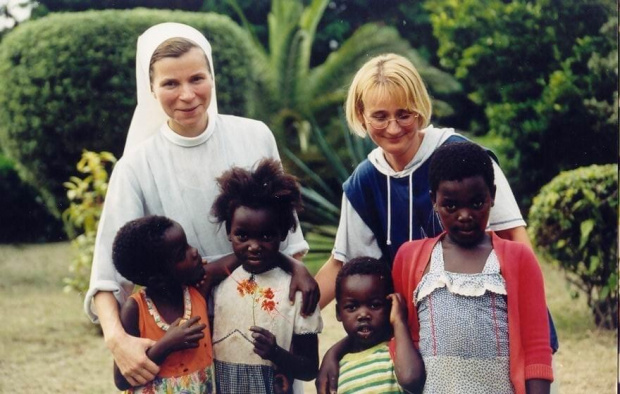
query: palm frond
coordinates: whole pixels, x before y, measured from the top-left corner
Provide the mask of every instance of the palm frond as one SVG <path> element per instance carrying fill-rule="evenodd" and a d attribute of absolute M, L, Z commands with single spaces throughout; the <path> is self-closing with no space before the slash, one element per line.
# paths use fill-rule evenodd
<path fill-rule="evenodd" d="M 305 76 L 310 70 L 311 52 L 317 27 L 324 13 L 325 9 L 329 3 L 329 0 L 313 0 L 310 5 L 304 9 L 299 21 L 299 28 L 304 32 L 305 38 L 303 43 L 303 47 L 300 52 L 300 57 L 299 61 L 301 70 Z"/>
<path fill-rule="evenodd" d="M 307 176 L 315 183 L 322 192 L 326 194 L 328 198 L 333 200 L 336 196 L 332 190 L 322 179 L 316 172 L 311 169 L 289 149 L 285 148 L 281 151 L 283 151 L 286 157 L 290 160 Z"/>
<path fill-rule="evenodd" d="M 347 149 L 352 161 L 352 167 L 356 167 L 366 158 L 368 154 L 375 146 L 369 138 L 360 138 L 354 135 L 350 132 L 342 109 L 339 109 L 339 119 L 343 133 L 343 135 Z"/>
<path fill-rule="evenodd" d="M 239 5 L 236 0 L 227 0 L 227 2 L 240 19 L 242 24 L 242 26 L 248 35 L 254 47 L 264 53 L 266 53 L 265 49 L 260 42 L 255 32 L 253 25 L 249 22 L 242 9 Z"/>
<path fill-rule="evenodd" d="M 314 123 L 312 128 L 313 136 L 320 150 L 325 156 L 340 183 L 344 183 L 351 173 L 346 169 L 341 158 L 330 145 L 325 138 L 324 134 L 322 130 L 319 126 Z"/>
<path fill-rule="evenodd" d="M 350 38 L 345 41 L 339 49 L 331 53 L 324 63 L 312 69 L 309 76 L 310 80 L 308 84 L 310 97 L 322 97 L 325 93 L 343 88 L 344 81 L 348 81 L 361 65 L 375 55 L 387 52 L 402 53 L 411 50 L 410 44 L 400 37 L 396 29 L 369 23 L 358 28 Z"/>
<path fill-rule="evenodd" d="M 305 204 L 304 205 L 304 215 L 308 216 L 309 213 L 315 223 L 338 223 L 340 212 L 340 208 L 328 200 L 313 189 L 302 186 L 301 189 Z"/>

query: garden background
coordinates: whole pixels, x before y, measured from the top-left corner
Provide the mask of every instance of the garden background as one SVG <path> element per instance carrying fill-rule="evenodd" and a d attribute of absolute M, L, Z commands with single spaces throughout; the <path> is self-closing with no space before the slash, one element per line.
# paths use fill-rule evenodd
<path fill-rule="evenodd" d="M 81 311 L 81 296 L 87 283 L 92 245 L 109 172 L 122 151 L 126 132 L 135 104 L 135 40 L 150 25 L 165 21 L 185 22 L 204 32 L 213 45 L 220 111 L 262 119 L 274 130 L 286 168 L 301 178 L 306 208 L 300 217 L 312 251 L 305 261 L 314 273 L 329 255 L 340 206 L 341 183 L 371 148 L 371 142 L 350 136 L 343 119 L 342 104 L 351 75 L 370 55 L 393 51 L 409 57 L 420 70 L 434 101 L 434 125 L 453 127 L 495 151 L 528 220 L 530 235 L 537 246 L 546 282 L 548 303 L 559 331 L 561 348 L 555 359 L 562 393 L 613 392 L 617 379 L 618 267 L 618 175 L 618 4 L 607 0 L 523 0 L 331 1 L 131 1 L 38 1 L 21 0 L 0 3 L 0 43 L 0 250 L 0 313 L 4 321 L 0 333 L 0 392 L 109 392 L 113 389 L 109 355 L 98 332 Z M 328 328 L 321 341 L 322 350 L 342 333 L 329 306 L 325 314 Z"/>

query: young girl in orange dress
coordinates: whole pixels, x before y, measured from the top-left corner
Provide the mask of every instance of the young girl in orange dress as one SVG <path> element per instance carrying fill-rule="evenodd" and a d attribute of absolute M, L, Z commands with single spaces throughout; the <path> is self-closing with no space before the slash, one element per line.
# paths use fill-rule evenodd
<path fill-rule="evenodd" d="M 120 275 L 144 288 L 130 296 L 121 309 L 121 323 L 128 334 L 157 341 L 147 351 L 147 356 L 160 367 L 155 379 L 143 385 L 133 386 L 125 379 L 115 363 L 115 382 L 118 388 L 129 393 L 215 393 L 213 361 L 206 301 L 203 294 L 208 294 L 212 285 L 225 277 L 228 271 L 236 267 L 236 263 L 230 259 L 204 264 L 196 248 L 189 245 L 183 228 L 177 223 L 163 216 L 147 216 L 129 222 L 118 231 L 113 244 L 113 262 Z M 191 285 L 204 279 L 203 286 L 200 291 Z"/>

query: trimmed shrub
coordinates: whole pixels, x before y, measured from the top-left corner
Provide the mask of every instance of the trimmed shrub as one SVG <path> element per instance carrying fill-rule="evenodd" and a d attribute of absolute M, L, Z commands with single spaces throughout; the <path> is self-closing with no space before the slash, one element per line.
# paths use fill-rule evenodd
<path fill-rule="evenodd" d="M 14 163 L 0 154 L 0 243 L 42 242 L 52 240 L 60 240 L 64 238 L 62 222 L 50 215 L 37 192 L 31 186 L 24 183 L 19 177 L 14 167 Z"/>
<path fill-rule="evenodd" d="M 570 283 L 585 292 L 588 298 L 588 302 L 598 326 L 612 329 L 618 326 L 618 165 L 593 165 L 561 173 L 545 186 L 534 199 L 529 216 L 529 231 L 531 239 L 546 259 L 552 261 L 564 270 Z"/>
<path fill-rule="evenodd" d="M 210 41 L 213 49 L 220 112 L 242 115 L 248 111 L 247 91 L 249 87 L 249 59 L 245 33 L 227 17 L 213 14 L 137 9 L 128 11 L 115 10 L 60 14 L 51 14 L 43 18 L 23 23 L 4 37 L 0 45 L 0 141 L 7 156 L 14 160 L 20 177 L 37 189 L 51 213 L 58 218 L 67 205 L 63 182 L 71 176 L 84 148 L 91 151 L 108 151 L 117 157 L 121 155 L 136 101 L 135 82 L 135 60 L 136 40 L 143 31 L 155 24 L 168 21 L 185 23 L 201 30 Z"/>

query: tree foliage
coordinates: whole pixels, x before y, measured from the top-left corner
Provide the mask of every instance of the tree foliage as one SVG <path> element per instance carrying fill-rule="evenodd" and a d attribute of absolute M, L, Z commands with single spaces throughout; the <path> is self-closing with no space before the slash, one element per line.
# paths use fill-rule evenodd
<path fill-rule="evenodd" d="M 267 34 L 264 38 L 258 34 L 259 30 L 244 12 L 247 2 L 228 0 L 229 7 L 234 10 L 251 39 L 253 50 L 253 78 L 257 85 L 254 94 L 254 116 L 265 121 L 275 133 L 287 167 L 301 176 L 306 212 L 301 214 L 305 229 L 309 228 L 308 220 L 315 224 L 337 224 L 341 195 L 341 185 L 373 144 L 350 137 L 346 123 L 341 121 L 341 110 L 351 78 L 358 68 L 371 57 L 386 52 L 395 52 L 408 57 L 418 69 L 434 98 L 434 110 L 439 120 L 453 114 L 452 108 L 443 99 L 460 92 L 460 86 L 454 78 L 433 67 L 401 37 L 395 28 L 376 23 L 361 24 L 345 41 L 339 43 L 321 63 L 313 53 L 318 35 L 317 29 L 326 13 L 333 11 L 329 0 L 313 0 L 308 2 L 273 0 L 267 18 Z"/>
<path fill-rule="evenodd" d="M 61 184 L 71 175 L 83 149 L 94 151 L 109 151 L 119 158 L 136 102 L 135 83 L 135 49 L 137 37 L 150 26 L 167 21 L 176 21 L 194 26 L 208 37 L 213 47 L 219 106 L 222 112 L 240 115 L 247 113 L 249 84 L 247 50 L 242 30 L 228 18 L 222 15 L 151 10 L 89 11 L 81 13 L 52 14 L 43 18 L 23 23 L 5 36 L 0 47 L 0 143 L 7 156 L 15 161 L 20 177 L 33 186 L 40 192 L 48 208 L 57 218 L 67 206 L 65 192 Z"/>
<path fill-rule="evenodd" d="M 444 67 L 453 71 L 474 103 L 482 109 L 469 127 L 477 133 L 490 133 L 504 138 L 506 144 L 505 153 L 509 160 L 507 170 L 514 190 L 526 208 L 534 193 L 560 171 L 596 163 L 611 163 L 617 160 L 618 133 L 616 128 L 618 111 L 617 80 L 617 10 L 610 0 L 539 0 L 535 1 L 467 0 L 461 2 L 438 0 L 426 2 L 439 44 L 438 54 Z"/>
<path fill-rule="evenodd" d="M 335 114 L 344 101 L 347 84 L 359 66 L 370 57 L 385 52 L 400 53 L 410 58 L 418 68 L 432 92 L 447 95 L 460 91 L 460 86 L 448 75 L 430 66 L 398 33 L 396 29 L 376 24 L 364 24 L 360 26 L 319 64 L 312 63 L 312 51 L 317 35 L 317 27 L 320 23 L 331 1 L 325 0 L 312 0 L 306 7 L 299 1 L 272 0 L 267 20 L 267 46 L 263 44 L 239 3 L 229 0 L 230 6 L 239 14 L 239 18 L 251 38 L 254 53 L 252 57 L 254 78 L 258 83 L 254 102 L 256 103 L 255 114 L 272 126 L 278 138 L 287 147 L 306 152 L 308 139 L 312 131 L 311 123 L 315 121 L 324 126 Z M 438 99 L 436 103 L 438 116 L 451 114 L 450 106 Z"/>
<path fill-rule="evenodd" d="M 618 165 L 596 165 L 563 172 L 542 188 L 539 194 L 534 198 L 529 217 L 529 228 L 530 236 L 537 248 L 548 259 L 554 262 L 567 273 L 568 281 L 586 293 L 597 325 L 607 328 L 618 328 Z"/>
<path fill-rule="evenodd" d="M 174 9 L 190 11 L 198 11 L 201 7 L 204 0 L 37 0 L 38 6 L 43 8 L 47 11 L 52 12 L 77 12 L 89 10 L 120 9 L 131 9 L 139 7 L 143 7 L 163 9 Z"/>

